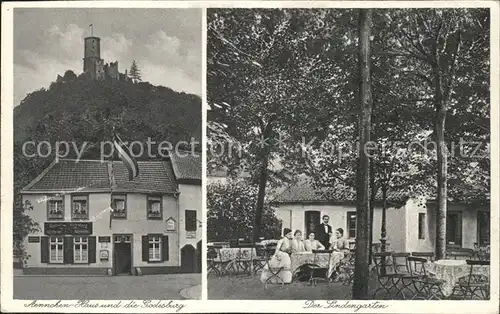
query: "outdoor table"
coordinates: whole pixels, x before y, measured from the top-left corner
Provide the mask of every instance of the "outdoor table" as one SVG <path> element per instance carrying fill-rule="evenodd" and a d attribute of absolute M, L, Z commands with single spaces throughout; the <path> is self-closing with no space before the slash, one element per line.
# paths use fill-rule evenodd
<path fill-rule="evenodd" d="M 220 260 L 224 262 L 229 262 L 225 269 L 231 267 L 234 269 L 238 268 L 237 261 L 239 260 L 250 261 L 258 256 L 257 255 L 256 248 L 246 247 L 241 248 L 222 248 L 219 250 L 220 254 Z"/>
<path fill-rule="evenodd" d="M 299 267 L 306 264 L 310 264 L 314 262 L 320 266 L 321 267 L 328 267 L 329 270 L 327 275 L 328 279 L 332 274 L 335 269 L 340 263 L 344 257 L 344 253 L 335 251 L 330 254 L 328 253 L 317 253 L 316 260 L 314 261 L 314 253 L 306 251 L 307 252 L 297 252 L 291 254 L 291 265 L 292 273 L 298 272 Z"/>
<path fill-rule="evenodd" d="M 453 293 L 454 287 L 458 282 L 460 278 L 470 275 L 470 266 L 466 264 L 466 260 L 453 260 L 443 259 L 433 262 L 428 262 L 427 265 L 428 272 L 433 276 L 438 279 L 444 280 L 444 283 L 442 287 L 442 293 L 447 297 Z M 490 266 L 474 266 L 472 274 L 477 275 L 484 275 L 488 277 L 490 276 Z"/>

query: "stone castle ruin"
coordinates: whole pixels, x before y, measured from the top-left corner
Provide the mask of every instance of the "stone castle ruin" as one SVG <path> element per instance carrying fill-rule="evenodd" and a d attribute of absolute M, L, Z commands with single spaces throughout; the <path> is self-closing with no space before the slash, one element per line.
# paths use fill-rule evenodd
<path fill-rule="evenodd" d="M 83 68 L 83 72 L 89 75 L 91 79 L 103 81 L 104 80 L 114 81 L 123 80 L 127 80 L 129 79 L 126 73 L 124 74 L 120 73 L 118 69 L 118 61 L 108 63 L 104 64 L 104 60 L 100 56 L 100 37 L 91 36 L 84 38 L 84 49 Z"/>

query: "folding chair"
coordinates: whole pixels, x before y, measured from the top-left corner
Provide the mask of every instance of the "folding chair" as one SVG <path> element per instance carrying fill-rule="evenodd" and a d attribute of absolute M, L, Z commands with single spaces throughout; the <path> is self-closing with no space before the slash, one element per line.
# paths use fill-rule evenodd
<path fill-rule="evenodd" d="M 250 244 L 244 244 L 242 243 L 238 248 L 238 252 L 235 260 L 236 268 L 243 271 L 243 274 L 247 274 L 252 275 L 253 271 L 253 262 L 254 254 L 253 254 L 255 246 L 254 246 Z"/>
<path fill-rule="evenodd" d="M 266 280 L 264 284 L 265 284 L 265 289 L 269 288 L 268 287 L 268 284 L 273 280 L 271 279 L 276 278 L 277 282 L 281 283 L 282 288 L 283 287 L 285 283 L 284 283 L 283 279 L 278 275 L 283 271 L 284 267 L 272 267 L 270 264 L 272 257 L 275 253 L 277 248 L 277 244 L 268 244 L 266 247 L 266 261 L 265 265 L 266 265 L 270 275 Z"/>
<path fill-rule="evenodd" d="M 428 261 L 434 261 L 435 256 L 433 252 L 413 252 L 410 254 L 414 257 L 418 257 L 426 259 Z"/>
<path fill-rule="evenodd" d="M 484 266 L 490 266 L 490 261 L 476 260 L 466 260 L 466 264 L 470 266 L 470 270 L 469 275 L 459 280 L 459 284 L 463 292 L 464 298 L 467 299 L 467 298 L 474 299 L 478 298 L 481 300 L 489 300 L 490 292 L 490 280 L 488 276 L 483 274 L 479 274 L 474 272 L 474 268 Z"/>
<path fill-rule="evenodd" d="M 218 271 L 216 262 L 215 261 L 217 258 L 217 252 L 213 246 L 207 246 L 207 276 L 208 276 L 212 273 L 216 273 L 214 274 L 219 275 L 219 271 Z"/>
<path fill-rule="evenodd" d="M 328 253 L 328 261 L 330 260 L 333 250 L 312 250 L 313 254 L 313 263 L 307 265 L 307 269 L 308 269 L 310 273 L 309 284 L 310 285 L 316 286 L 318 280 L 326 280 L 329 285 L 329 278 L 327 277 L 329 268 L 329 263 L 323 266 L 319 264 L 319 254 Z"/>
<path fill-rule="evenodd" d="M 428 262 L 427 258 L 414 255 L 421 255 L 428 257 L 430 257 L 428 252 L 413 252 L 412 255 L 414 256 L 407 257 L 410 264 L 410 269 L 413 276 L 417 276 L 412 281 L 413 285 L 415 288 L 415 293 L 411 299 L 436 300 L 434 299 L 440 300 L 445 298 L 442 292 L 442 286 L 444 283 L 444 281 L 436 278 L 430 277 L 428 271 L 427 273 L 426 265 Z M 432 257 L 435 256 L 431 251 Z"/>
<path fill-rule="evenodd" d="M 262 270 L 266 263 L 267 257 L 266 250 L 265 246 L 259 245 L 257 246 L 256 247 L 256 255 L 254 259 L 253 260 L 253 270 L 254 274 L 256 274 L 261 270 Z"/>
<path fill-rule="evenodd" d="M 461 248 L 461 249 L 450 251 L 449 250 L 446 254 L 447 259 L 453 259 L 457 260 L 462 259 L 462 260 L 473 259 L 475 254 L 474 251 L 475 250 Z"/>
<path fill-rule="evenodd" d="M 345 285 L 349 285 L 353 283 L 354 276 L 355 262 L 355 249 L 350 249 L 349 251 L 341 262 L 340 267 L 340 281 Z"/>
<path fill-rule="evenodd" d="M 401 294 L 404 300 L 407 296 L 415 294 L 414 293 L 411 288 L 413 285 L 413 281 L 419 277 L 417 275 L 413 275 L 412 270 L 410 264 L 410 253 L 404 252 L 399 252 L 395 253 L 392 253 L 392 257 L 395 271 L 396 274 L 400 276 L 400 282 L 401 286 L 399 289 L 398 294 Z M 405 290 L 407 291 L 405 296 Z"/>
<path fill-rule="evenodd" d="M 381 297 L 385 299 L 395 299 L 395 297 L 399 295 L 400 291 L 399 287 L 398 287 L 402 280 L 405 275 L 396 273 L 396 270 L 394 265 L 394 261 L 392 257 L 393 252 L 380 252 L 378 253 L 373 253 L 372 256 L 373 261 L 376 272 L 378 282 L 380 287 L 375 290 L 373 295 L 373 299 L 378 299 Z"/>
<path fill-rule="evenodd" d="M 219 277 L 223 275 L 224 273 L 228 274 L 228 270 L 227 268 L 231 261 L 229 260 L 224 261 L 221 255 L 221 246 L 208 246 L 207 249 L 207 257 L 208 267 L 207 274 L 210 274 L 212 272 L 219 276 Z"/>

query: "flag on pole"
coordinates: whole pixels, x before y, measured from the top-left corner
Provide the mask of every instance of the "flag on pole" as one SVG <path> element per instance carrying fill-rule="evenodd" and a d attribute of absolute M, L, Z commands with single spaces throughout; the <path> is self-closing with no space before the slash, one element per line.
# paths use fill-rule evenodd
<path fill-rule="evenodd" d="M 132 180 L 139 175 L 139 171 L 138 164 L 128 147 L 127 147 L 116 133 L 114 133 L 114 141 L 113 139 L 115 149 L 118 151 L 119 158 L 123 161 L 128 171 L 129 175 L 129 180 Z"/>

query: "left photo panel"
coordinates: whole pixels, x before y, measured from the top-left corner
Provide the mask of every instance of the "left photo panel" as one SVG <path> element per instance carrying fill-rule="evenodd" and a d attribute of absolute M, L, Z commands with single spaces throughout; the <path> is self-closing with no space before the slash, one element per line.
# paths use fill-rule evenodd
<path fill-rule="evenodd" d="M 201 299 L 202 237 L 204 227 L 202 221 L 202 9 L 140 8 L 14 8 L 13 34 L 14 76 L 13 128 L 14 192 L 13 225 L 14 299 L 27 299 L 170 300 Z"/>

